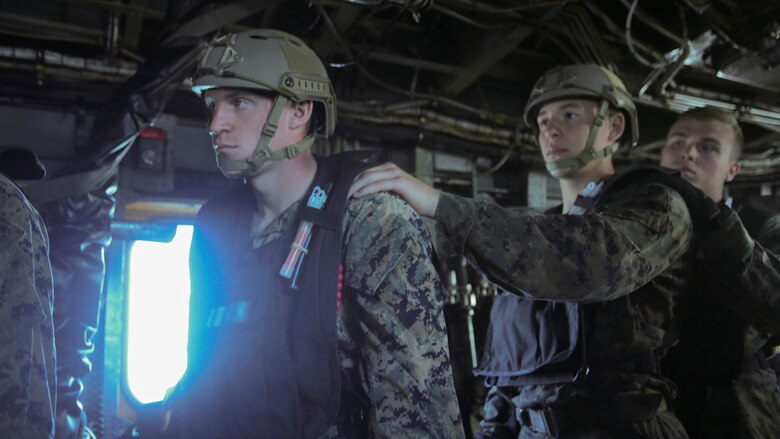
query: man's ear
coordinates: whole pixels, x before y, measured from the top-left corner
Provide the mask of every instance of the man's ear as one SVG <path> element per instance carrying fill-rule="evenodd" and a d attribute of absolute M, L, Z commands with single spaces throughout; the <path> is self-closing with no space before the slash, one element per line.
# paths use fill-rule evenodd
<path fill-rule="evenodd" d="M 292 130 L 307 126 L 312 117 L 313 111 L 313 102 L 309 100 L 308 101 L 296 102 L 292 102 L 293 110 L 289 119 L 289 128 Z"/>
<path fill-rule="evenodd" d="M 618 140 L 623 134 L 625 130 L 625 124 L 626 120 L 624 114 L 621 112 L 616 112 L 613 114 L 608 116 L 607 121 L 609 127 L 609 131 L 608 140 L 610 143 Z"/>
<path fill-rule="evenodd" d="M 726 178 L 725 182 L 731 182 L 736 176 L 741 168 L 740 164 L 735 161 L 730 163 L 727 171 Z"/>

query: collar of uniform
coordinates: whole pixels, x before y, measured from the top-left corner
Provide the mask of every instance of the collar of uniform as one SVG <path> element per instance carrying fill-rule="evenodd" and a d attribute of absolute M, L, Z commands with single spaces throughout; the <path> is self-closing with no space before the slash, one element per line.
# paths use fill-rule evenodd
<path fill-rule="evenodd" d="M 285 210 L 273 221 L 266 227 L 262 230 L 259 228 L 257 212 L 254 213 L 252 220 L 250 234 L 250 240 L 252 243 L 252 248 L 256 249 L 279 238 L 291 228 L 298 208 L 302 200 L 298 200 Z"/>

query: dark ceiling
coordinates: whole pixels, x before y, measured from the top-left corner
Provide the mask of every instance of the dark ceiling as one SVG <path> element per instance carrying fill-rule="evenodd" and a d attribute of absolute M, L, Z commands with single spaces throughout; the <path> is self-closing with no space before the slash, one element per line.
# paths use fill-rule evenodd
<path fill-rule="evenodd" d="M 6 103 L 74 107 L 93 112 L 149 58 L 181 11 L 201 11 L 194 25 L 209 26 L 210 12 L 234 4 L 236 20 L 219 31 L 267 26 L 288 31 L 304 38 L 327 64 L 339 98 L 339 122 L 341 133 L 392 143 L 420 143 L 434 148 L 528 161 L 538 158 L 520 115 L 532 83 L 542 72 L 560 63 L 593 62 L 608 66 L 624 79 L 640 110 L 640 147 L 618 157 L 622 160 L 655 160 L 658 144 L 676 113 L 692 106 L 713 105 L 735 110 L 744 123 L 747 142 L 743 181 L 780 182 L 780 11 L 780 2 L 771 0 L 340 0 L 235 1 L 231 2 L 123 0 L 28 0 L 24 2 L 1 0 L 0 5 L 0 99 Z M 204 117 L 195 99 L 183 85 L 166 106 L 165 112 L 195 119 Z"/>

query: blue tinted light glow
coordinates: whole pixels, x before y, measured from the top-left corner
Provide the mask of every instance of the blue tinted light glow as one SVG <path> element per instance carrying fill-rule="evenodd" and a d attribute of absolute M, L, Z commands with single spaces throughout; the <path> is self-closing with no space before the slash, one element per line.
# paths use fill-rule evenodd
<path fill-rule="evenodd" d="M 178 382 L 186 369 L 187 357 L 186 353 L 190 288 L 189 269 L 189 252 L 193 226 L 180 225 L 173 240 L 169 243 L 137 241 L 130 248 L 128 286 L 126 373 L 128 389 L 139 402 L 144 404 L 161 401 L 168 390 Z"/>

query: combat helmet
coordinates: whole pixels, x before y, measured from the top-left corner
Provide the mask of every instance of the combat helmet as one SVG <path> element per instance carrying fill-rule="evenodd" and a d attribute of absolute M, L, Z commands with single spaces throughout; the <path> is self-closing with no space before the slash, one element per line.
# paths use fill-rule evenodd
<path fill-rule="evenodd" d="M 621 142 L 633 146 L 637 143 L 639 134 L 636 108 L 624 84 L 615 74 L 603 67 L 595 64 L 578 64 L 553 68 L 544 74 L 534 85 L 524 111 L 525 124 L 530 127 L 538 138 L 539 130 L 537 123 L 537 116 L 542 106 L 550 102 L 565 99 L 592 99 L 598 102 L 598 111 L 593 123 L 583 152 L 576 157 L 557 160 L 546 164 L 549 171 L 561 168 L 571 168 L 564 177 L 571 176 L 592 160 L 609 156 L 619 148 L 619 143 L 615 142 L 602 151 L 595 151 L 593 146 L 598 130 L 603 123 L 611 107 L 623 112 L 627 120 L 626 128 L 628 132 L 623 134 Z"/>
<path fill-rule="evenodd" d="M 268 160 L 278 160 L 294 157 L 311 147 L 316 134 L 327 138 L 334 132 L 336 117 L 336 97 L 324 66 L 316 54 L 297 37 L 280 31 L 268 29 L 258 29 L 223 35 L 212 40 L 199 56 L 196 73 L 193 77 L 193 91 L 201 97 L 206 89 L 221 87 L 231 87 L 270 92 L 275 95 L 274 102 L 254 153 L 247 160 L 231 160 L 218 157 L 221 168 L 252 173 Z M 302 141 L 277 151 L 270 151 L 268 144 L 276 131 L 283 108 L 289 100 L 296 102 L 311 100 L 315 103 L 314 128 L 311 134 Z"/>

